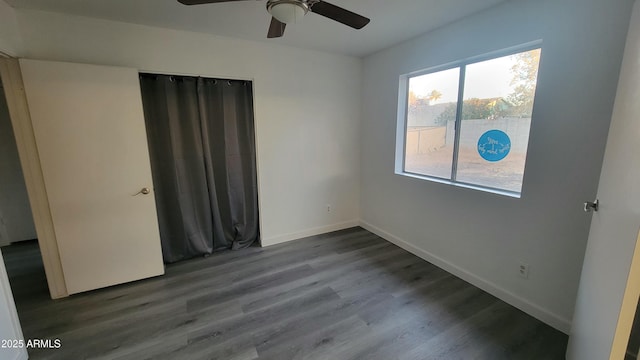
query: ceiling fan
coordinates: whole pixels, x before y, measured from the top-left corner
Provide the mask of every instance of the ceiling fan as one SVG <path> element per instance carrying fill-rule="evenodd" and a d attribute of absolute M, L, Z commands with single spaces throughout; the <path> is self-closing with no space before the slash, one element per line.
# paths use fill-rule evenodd
<path fill-rule="evenodd" d="M 268 0 L 266 6 L 268 11 L 272 16 L 271 23 L 268 32 L 268 38 L 275 38 L 283 36 L 286 24 L 297 22 L 309 12 L 315 13 L 346 25 L 356 29 L 361 29 L 370 22 L 370 19 L 345 9 L 321 0 Z M 178 0 L 181 4 L 192 5 L 227 2 L 238 1 L 248 1 L 246 0 Z"/>

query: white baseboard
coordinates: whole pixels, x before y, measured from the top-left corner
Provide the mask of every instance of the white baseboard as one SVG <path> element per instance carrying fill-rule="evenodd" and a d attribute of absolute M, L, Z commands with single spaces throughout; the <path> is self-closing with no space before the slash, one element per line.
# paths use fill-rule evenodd
<path fill-rule="evenodd" d="M 453 264 L 446 260 L 432 254 L 373 225 L 360 220 L 360 226 L 373 233 L 421 258 L 466 281 L 530 315 L 564 333 L 569 334 L 571 326 L 571 321 L 550 311 L 530 302 L 495 284 Z"/>
<path fill-rule="evenodd" d="M 265 247 L 282 243 L 307 237 L 326 233 L 339 230 L 346 229 L 351 227 L 360 226 L 360 220 L 352 220 L 349 221 L 333 224 L 304 230 L 300 231 L 261 239 L 261 245 Z"/>

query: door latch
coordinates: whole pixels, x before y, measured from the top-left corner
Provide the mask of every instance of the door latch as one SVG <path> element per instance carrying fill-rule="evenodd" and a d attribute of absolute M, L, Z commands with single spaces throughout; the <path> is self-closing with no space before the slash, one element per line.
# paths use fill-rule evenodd
<path fill-rule="evenodd" d="M 588 201 L 584 203 L 584 211 L 588 213 L 591 212 L 597 212 L 599 209 L 599 201 L 597 198 L 594 202 L 590 202 Z"/>

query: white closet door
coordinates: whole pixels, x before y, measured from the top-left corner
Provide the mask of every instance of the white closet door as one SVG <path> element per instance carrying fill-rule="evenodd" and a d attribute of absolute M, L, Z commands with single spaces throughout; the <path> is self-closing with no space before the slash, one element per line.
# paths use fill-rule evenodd
<path fill-rule="evenodd" d="M 20 64 L 56 235 L 67 291 L 71 294 L 159 275 L 164 273 L 144 120 L 138 75 L 136 69 L 30 60 L 22 59 Z M 148 194 L 139 193 L 144 187 L 151 190 Z"/>

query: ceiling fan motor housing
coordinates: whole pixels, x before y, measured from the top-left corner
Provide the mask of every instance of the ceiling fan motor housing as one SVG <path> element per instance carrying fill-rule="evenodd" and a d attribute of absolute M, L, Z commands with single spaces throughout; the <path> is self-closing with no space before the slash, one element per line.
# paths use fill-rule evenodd
<path fill-rule="evenodd" d="M 285 24 L 296 23 L 304 17 L 310 9 L 309 5 L 306 1 L 298 0 L 269 0 L 267 3 L 267 11 L 275 18 L 279 21 Z"/>

